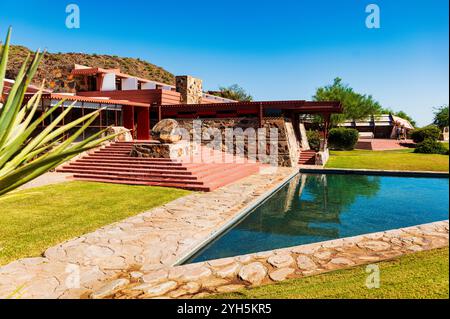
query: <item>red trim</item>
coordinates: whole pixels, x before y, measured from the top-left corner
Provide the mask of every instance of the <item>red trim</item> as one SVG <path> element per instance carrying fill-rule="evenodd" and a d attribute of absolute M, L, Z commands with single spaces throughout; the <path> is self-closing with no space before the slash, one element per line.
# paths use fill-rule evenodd
<path fill-rule="evenodd" d="M 295 112 L 304 113 L 342 113 L 342 107 L 340 103 L 335 101 L 330 101 L 316 102 L 300 100 L 294 100 L 292 101 L 272 101 L 250 102 L 211 103 L 209 104 L 180 104 L 162 105 L 162 110 L 163 114 L 176 111 L 177 112 L 199 112 L 206 111 L 210 112 L 215 111 L 232 111 L 259 114 L 261 109 L 259 108 L 266 109 L 291 110 Z"/>
<path fill-rule="evenodd" d="M 212 111 L 200 111 L 196 113 L 200 116 L 212 116 L 216 114 L 216 112 Z"/>

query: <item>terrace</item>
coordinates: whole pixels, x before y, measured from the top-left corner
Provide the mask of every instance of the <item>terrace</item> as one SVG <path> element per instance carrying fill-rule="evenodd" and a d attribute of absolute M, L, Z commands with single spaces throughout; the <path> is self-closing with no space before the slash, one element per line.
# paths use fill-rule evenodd
<path fill-rule="evenodd" d="M 299 120 L 300 114 L 320 114 L 324 120 L 323 127 L 326 138 L 331 114 L 342 112 L 342 106 L 336 102 L 282 101 L 236 102 L 216 100 L 199 90 L 190 96 L 180 88 L 178 93 L 167 87 L 144 89 L 146 83 L 123 75 L 117 70 L 83 69 L 75 75 L 103 74 L 99 91 L 64 94 L 45 92 L 41 110 L 66 98 L 61 111 L 72 101 L 76 103 L 71 117 L 81 117 L 87 110 L 105 107 L 92 129 L 99 129 L 120 123 L 134 132 L 139 140 L 105 145 L 59 168 L 59 172 L 68 173 L 81 181 L 65 183 L 58 181 L 42 187 L 31 187 L 2 198 L 5 207 L 2 228 L 7 236 L 0 238 L 2 263 L 12 262 L 0 268 L 1 297 L 19 294 L 31 298 L 104 298 L 203 297 L 218 293 L 227 293 L 264 284 L 272 284 L 399 257 L 418 251 L 427 251 L 448 246 L 448 202 L 438 200 L 448 193 L 448 173 L 350 171 L 334 172 L 320 169 L 317 173 L 300 171 L 296 161 L 306 150 L 300 148 L 302 134 Z M 192 163 L 164 158 L 137 158 L 131 156 L 133 144 L 154 144 L 149 135 L 151 120 L 158 121 L 174 117 L 181 121 L 201 118 L 218 124 L 243 123 L 251 128 L 277 127 L 282 138 L 278 147 L 287 151 L 278 155 L 283 167 L 268 171 L 263 163 L 223 164 Z M 80 286 L 67 286 L 67 263 L 80 268 Z M 389 198 L 396 189 L 398 203 L 409 213 L 401 214 L 390 205 Z M 426 197 L 428 201 L 411 201 L 409 187 Z M 55 198 L 60 193 L 61 201 L 49 209 L 42 199 Z M 371 207 L 384 205 L 383 215 L 372 216 Z M 104 90 L 108 82 L 122 85 L 119 90 Z M 204 156 L 222 159 L 224 152 L 220 150 Z M 164 96 L 172 96 L 177 103 L 163 103 Z M 166 187 L 173 187 L 206 192 L 191 193 Z M 74 204 L 89 193 L 90 201 Z M 399 184 L 409 186 L 404 189 L 394 188 Z M 13 215 L 27 209 L 27 214 Z"/>

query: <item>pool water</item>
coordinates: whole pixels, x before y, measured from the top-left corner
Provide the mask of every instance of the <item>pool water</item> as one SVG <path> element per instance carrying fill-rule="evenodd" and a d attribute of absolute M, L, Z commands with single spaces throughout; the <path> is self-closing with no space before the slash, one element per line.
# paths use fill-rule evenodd
<path fill-rule="evenodd" d="M 235 226 L 200 251 L 187 262 L 188 263 L 275 249 L 393 229 L 449 219 L 449 178 L 423 178 L 353 175 L 327 174 L 299 174 L 271 197 L 255 209 Z"/>

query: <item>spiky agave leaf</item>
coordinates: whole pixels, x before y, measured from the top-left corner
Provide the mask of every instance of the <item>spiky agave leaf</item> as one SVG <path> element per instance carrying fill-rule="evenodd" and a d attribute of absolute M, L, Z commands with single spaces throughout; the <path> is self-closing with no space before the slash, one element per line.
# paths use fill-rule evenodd
<path fill-rule="evenodd" d="M 34 121 L 33 120 L 40 103 L 43 87 L 34 96 L 24 103 L 25 94 L 42 58 L 43 54 L 38 51 L 30 62 L 31 57 L 29 55 L 20 70 L 13 85 L 10 90 L 7 98 L 0 107 L 0 196 L 9 192 L 69 160 L 78 154 L 96 147 L 101 143 L 121 134 L 123 132 L 100 138 L 107 130 L 106 129 L 79 143 L 73 143 L 98 116 L 101 110 L 97 110 L 60 127 L 56 127 L 72 109 L 75 103 L 66 108 L 58 117 L 36 136 L 32 137 L 39 124 L 48 117 L 58 108 L 62 106 L 65 101 L 61 101 L 46 111 Z M 11 27 L 8 31 L 5 43 L 0 49 L 0 93 L 2 92 L 9 52 Z M 69 131 L 82 124 L 82 126 L 65 140 L 62 139 Z"/>

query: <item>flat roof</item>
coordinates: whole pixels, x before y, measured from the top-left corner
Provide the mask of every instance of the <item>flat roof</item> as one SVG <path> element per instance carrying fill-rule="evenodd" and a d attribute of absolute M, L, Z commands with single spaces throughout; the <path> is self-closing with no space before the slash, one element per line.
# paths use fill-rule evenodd
<path fill-rule="evenodd" d="M 378 127 L 383 126 L 402 125 L 408 129 L 415 129 L 408 120 L 399 117 L 394 115 L 388 114 L 380 114 L 378 115 L 373 115 L 366 118 L 355 121 L 353 120 L 348 120 L 340 124 L 340 126 L 344 126 L 348 127 L 355 126 L 369 126 L 373 125 Z"/>
<path fill-rule="evenodd" d="M 203 109 L 210 110 L 223 110 L 246 109 L 259 109 L 259 107 L 266 109 L 274 109 L 287 110 L 300 111 L 303 113 L 342 113 L 343 110 L 340 102 L 334 101 L 316 101 L 294 100 L 288 100 L 286 101 L 262 101 L 240 102 L 213 103 L 197 104 L 173 104 L 161 105 L 162 108 L 167 109 L 175 109 L 178 111 L 186 111 Z"/>
<path fill-rule="evenodd" d="M 15 80 L 9 79 L 4 79 L 4 83 L 3 94 L 8 94 L 14 84 L 15 84 Z M 26 91 L 26 94 L 32 94 L 37 93 L 40 89 L 40 87 L 30 84 L 29 84 Z M 45 93 L 50 93 L 53 91 L 44 88 L 43 91 Z"/>
<path fill-rule="evenodd" d="M 49 94 L 43 94 L 41 99 L 46 99 L 63 100 L 83 102 L 90 103 L 107 104 L 122 105 L 142 107 L 150 107 L 150 105 L 144 103 L 134 102 L 127 100 L 119 100 L 111 99 L 107 97 L 90 97 L 73 95 L 63 94 L 51 93 Z"/>
<path fill-rule="evenodd" d="M 170 84 L 160 82 L 126 74 L 121 72 L 120 69 L 107 69 L 95 67 L 88 67 L 86 68 L 76 68 L 71 71 L 72 76 L 73 75 L 92 75 L 102 73 L 100 74 L 112 73 L 121 78 L 134 78 L 136 79 L 140 82 L 147 83 L 154 83 L 158 85 L 172 87 L 170 88 L 175 88 L 175 86 Z"/>

